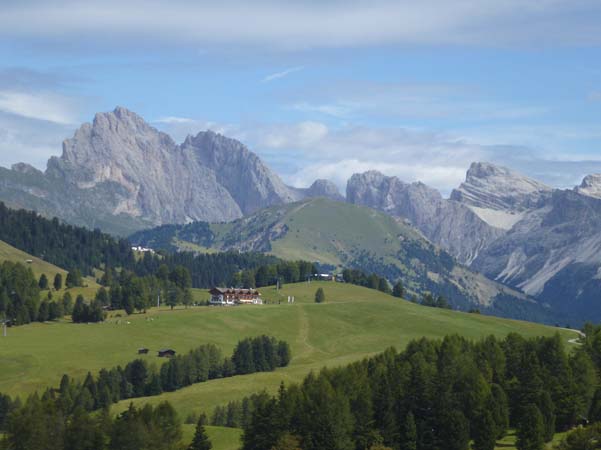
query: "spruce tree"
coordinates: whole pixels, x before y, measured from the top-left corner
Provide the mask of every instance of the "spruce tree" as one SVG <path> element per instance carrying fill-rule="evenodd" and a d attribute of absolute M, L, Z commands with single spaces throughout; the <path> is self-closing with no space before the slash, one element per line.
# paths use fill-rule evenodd
<path fill-rule="evenodd" d="M 410 411 L 406 416 L 404 422 L 402 426 L 400 435 L 401 443 L 401 448 L 404 450 L 417 450 L 417 432 L 415 420 L 414 416 Z"/>
<path fill-rule="evenodd" d="M 38 285 L 40 289 L 44 290 L 48 289 L 48 279 L 46 275 L 44 274 L 42 274 L 39 279 Z"/>
<path fill-rule="evenodd" d="M 523 408 L 520 420 L 517 427 L 517 437 L 516 446 L 517 450 L 543 450 L 544 446 L 544 421 L 541 413 L 537 406 L 533 404 L 529 404 Z"/>
<path fill-rule="evenodd" d="M 317 303 L 321 303 L 325 302 L 325 293 L 323 289 L 322 287 L 318 288 L 315 294 L 315 302 Z"/>
<path fill-rule="evenodd" d="M 62 287 L 62 274 L 58 273 L 57 273 L 54 278 L 53 285 L 54 289 L 57 291 L 61 289 Z"/>
<path fill-rule="evenodd" d="M 393 296 L 398 298 L 402 298 L 404 294 L 404 287 L 402 281 L 400 281 L 400 280 L 396 282 L 393 288 L 392 293 Z"/>
<path fill-rule="evenodd" d="M 196 426 L 195 434 L 192 442 L 188 448 L 188 450 L 212 450 L 212 444 L 206 432 L 203 422 L 203 418 L 201 417 L 198 422 Z"/>
<path fill-rule="evenodd" d="M 475 417 L 474 423 L 472 424 L 471 431 L 473 438 L 473 450 L 494 450 L 496 442 L 497 431 L 495 422 L 490 411 L 486 410 L 478 412 Z"/>

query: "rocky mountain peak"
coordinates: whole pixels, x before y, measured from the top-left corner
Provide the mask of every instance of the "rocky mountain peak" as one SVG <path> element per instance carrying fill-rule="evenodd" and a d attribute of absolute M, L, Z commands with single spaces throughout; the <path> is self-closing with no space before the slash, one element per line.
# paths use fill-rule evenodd
<path fill-rule="evenodd" d="M 523 211 L 537 206 L 541 198 L 551 193 L 552 188 L 538 181 L 501 166 L 484 162 L 473 162 L 466 175 L 466 181 L 451 193 L 451 199 L 473 207 L 511 212 Z"/>
<path fill-rule="evenodd" d="M 323 197 L 331 199 L 338 201 L 344 201 L 344 198 L 341 194 L 336 185 L 332 182 L 328 180 L 324 179 L 317 179 L 311 186 L 304 191 L 308 197 Z"/>
<path fill-rule="evenodd" d="M 592 174 L 586 176 L 583 180 L 580 186 L 576 187 L 575 191 L 581 194 L 586 195 L 592 197 L 601 198 L 601 174 Z"/>

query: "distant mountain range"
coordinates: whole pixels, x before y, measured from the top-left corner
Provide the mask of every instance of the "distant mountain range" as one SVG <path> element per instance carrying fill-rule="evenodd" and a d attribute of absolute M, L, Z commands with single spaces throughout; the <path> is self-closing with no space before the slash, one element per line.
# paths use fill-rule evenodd
<path fill-rule="evenodd" d="M 279 227 L 265 225 L 272 234 L 245 232 L 241 227 L 250 224 L 268 208 L 321 197 L 376 209 L 415 227 L 421 234 L 467 267 L 538 300 L 540 304 L 569 316 L 601 321 L 601 306 L 597 293 L 601 291 L 601 175 L 588 175 L 577 188 L 566 190 L 555 189 L 506 168 L 486 163 L 472 163 L 464 182 L 446 199 L 436 190 L 422 183 L 410 183 L 372 171 L 353 175 L 347 183 L 346 199 L 330 181 L 319 180 L 305 190 L 288 186 L 253 153 L 236 140 L 208 131 L 189 136 L 181 144 L 147 124 L 141 117 L 119 106 L 112 112 L 97 114 L 92 123 L 82 125 L 72 138 L 64 141 L 62 156 L 50 158 L 45 173 L 23 163 L 16 164 L 10 169 L 0 168 L 0 199 L 10 206 L 36 210 L 46 216 L 120 235 L 167 224 L 206 223 L 233 222 L 240 237 L 229 236 L 228 245 L 212 243 L 206 247 L 253 248 L 278 236 Z M 341 233 L 352 224 L 343 219 L 328 224 L 330 228 Z M 192 238 L 181 240 L 188 245 L 203 247 Z"/>
<path fill-rule="evenodd" d="M 196 220 L 213 221 L 230 221 L 268 206 L 288 203 L 312 196 L 322 196 L 343 199 L 336 187 L 326 180 L 319 180 L 305 190 L 286 186 L 257 156 L 236 140 L 208 131 L 189 136 L 179 146 L 169 136 L 148 125 L 139 115 L 118 106 L 113 112 L 96 114 L 92 123 L 83 124 L 72 138 L 64 141 L 62 156 L 50 158 L 44 173 L 24 163 L 13 165 L 12 170 L 0 169 L 0 199 L 12 206 L 34 209 L 47 216 L 55 216 L 76 224 L 95 227 L 117 234 L 128 234 L 139 229 L 169 223 L 183 223 Z"/>
<path fill-rule="evenodd" d="M 564 315 L 579 320 L 601 320 L 601 181 L 601 175 L 588 175 L 580 185 L 572 190 L 555 189 L 505 168 L 485 163 L 474 163 L 467 172 L 466 181 L 445 200 L 421 183 L 406 184 L 395 178 L 372 172 L 352 176 L 347 187 L 347 201 L 383 210 L 394 216 L 408 219 L 432 241 L 448 251 L 460 261 L 491 278 L 526 293 Z"/>

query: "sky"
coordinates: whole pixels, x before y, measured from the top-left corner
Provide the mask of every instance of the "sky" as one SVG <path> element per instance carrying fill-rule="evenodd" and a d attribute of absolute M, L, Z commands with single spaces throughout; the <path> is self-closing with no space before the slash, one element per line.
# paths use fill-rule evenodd
<path fill-rule="evenodd" d="M 462 181 L 472 161 L 487 161 L 504 165 L 563 189 L 579 183 L 585 174 L 601 172 L 601 2 L 597 0 L 457 0 L 285 1 L 97 0 L 77 1 L 3 0 L 0 6 L 0 165 L 7 167 L 22 160 L 44 170 L 48 157 L 61 154 L 61 142 L 97 113 L 123 105 L 178 141 L 208 128 L 244 142 L 290 185 L 305 187 L 318 178 L 332 179 L 342 190 L 351 174 L 374 169 L 409 182 L 421 180 L 447 194 Z"/>

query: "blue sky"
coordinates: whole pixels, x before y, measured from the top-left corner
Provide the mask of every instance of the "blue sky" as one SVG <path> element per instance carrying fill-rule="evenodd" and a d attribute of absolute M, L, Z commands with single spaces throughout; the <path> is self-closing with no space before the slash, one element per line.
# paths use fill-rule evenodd
<path fill-rule="evenodd" d="M 188 134 L 210 128 L 243 141 L 289 183 L 303 187 L 316 178 L 330 178 L 342 188 L 350 174 L 374 168 L 407 181 L 423 180 L 447 193 L 462 180 L 471 161 L 486 160 L 506 165 L 563 188 L 578 183 L 584 174 L 601 171 L 601 26 L 601 3 L 595 0 L 540 0 L 536 2 L 471 0 L 274 2 L 150 0 L 146 1 L 8 1 L 0 6 L 0 166 L 25 161 L 44 169 L 47 157 L 61 153 L 61 143 L 83 122 L 91 120 L 95 112 L 112 110 L 117 104 L 131 109 L 180 142 Z"/>

